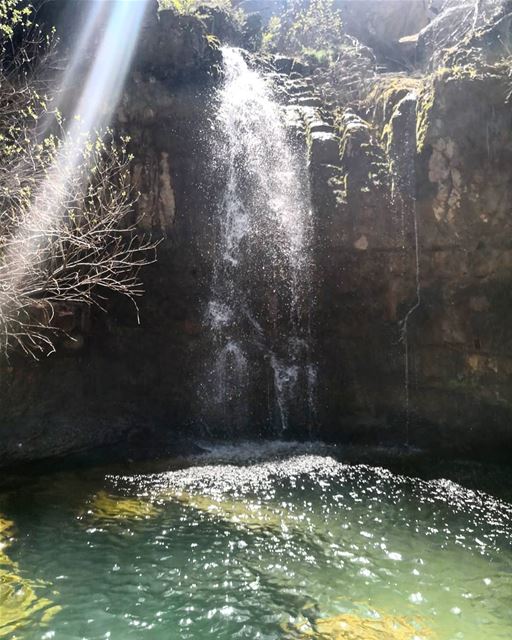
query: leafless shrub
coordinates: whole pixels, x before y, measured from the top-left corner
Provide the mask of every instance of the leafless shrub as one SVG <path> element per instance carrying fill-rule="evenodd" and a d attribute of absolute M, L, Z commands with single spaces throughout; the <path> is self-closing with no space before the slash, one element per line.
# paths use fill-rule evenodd
<path fill-rule="evenodd" d="M 62 127 L 48 134 L 49 115 L 47 90 L 51 85 L 49 66 L 52 43 L 38 31 L 26 28 L 24 14 L 15 14 L 14 24 L 23 26 L 23 37 L 14 42 L 14 34 L 10 27 L 18 0 L 0 0 L 0 353 L 6 354 L 17 348 L 36 358 L 54 351 L 57 338 L 65 330 L 55 321 L 64 308 L 102 306 L 109 291 L 119 293 L 134 301 L 143 293 L 138 275 L 141 267 L 155 260 L 156 243 L 139 232 L 133 214 L 134 195 L 130 187 L 129 166 L 130 158 L 125 149 L 125 141 L 115 142 L 110 131 L 104 136 L 75 137 L 62 133 Z"/>

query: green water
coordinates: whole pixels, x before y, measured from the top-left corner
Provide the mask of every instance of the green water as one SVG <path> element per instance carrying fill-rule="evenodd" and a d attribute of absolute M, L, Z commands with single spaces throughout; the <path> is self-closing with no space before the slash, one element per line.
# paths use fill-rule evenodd
<path fill-rule="evenodd" d="M 187 469 L 154 473 L 148 465 L 136 473 L 80 472 L 41 478 L 0 496 L 0 517 L 13 521 L 0 556 L 0 575 L 4 600 L 0 604 L 0 638 L 37 639 L 174 639 L 381 638 L 459 640 L 509 640 L 512 636 L 512 505 L 447 481 L 423 482 L 365 466 L 344 466 L 329 456 L 297 451 L 287 457 L 280 449 L 278 459 L 253 461 L 238 450 L 220 449 Z M 332 619 L 343 626 L 350 621 L 349 631 L 328 633 Z M 35 600 L 25 607 L 27 589 L 33 592 Z M 11 576 L 12 590 L 5 591 L 6 576 Z M 277 452 L 261 449 L 262 459 Z"/>

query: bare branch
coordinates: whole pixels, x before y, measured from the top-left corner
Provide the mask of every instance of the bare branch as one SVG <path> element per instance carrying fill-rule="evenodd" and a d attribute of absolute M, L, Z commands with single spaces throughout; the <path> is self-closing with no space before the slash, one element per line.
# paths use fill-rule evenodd
<path fill-rule="evenodd" d="M 0 353 L 18 349 L 35 358 L 54 352 L 58 335 L 68 331 L 62 320 L 77 309 L 95 306 L 103 308 L 107 292 L 119 293 L 131 299 L 138 314 L 136 299 L 144 292 L 138 273 L 142 267 L 155 261 L 157 243 L 148 236 L 140 233 L 133 212 L 135 198 L 130 186 L 129 159 L 123 144 L 115 144 L 111 132 L 89 139 L 78 147 L 65 137 L 42 133 L 40 123 L 47 115 L 47 67 L 52 43 L 31 31 L 31 39 L 25 38 L 14 50 L 10 45 L 12 39 L 0 34 Z"/>

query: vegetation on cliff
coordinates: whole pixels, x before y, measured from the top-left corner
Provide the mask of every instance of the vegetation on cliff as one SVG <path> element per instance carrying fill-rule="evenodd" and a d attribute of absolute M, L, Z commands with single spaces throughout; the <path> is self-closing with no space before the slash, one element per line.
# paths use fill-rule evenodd
<path fill-rule="evenodd" d="M 392 26 L 387 1 L 365 0 L 371 16 L 337 0 L 290 2 L 170 0 L 149 3 L 136 57 L 113 125 L 132 136 L 133 166 L 121 143 L 91 137 L 56 220 L 39 203 L 61 191 L 58 182 L 51 179 L 55 160 L 61 156 L 66 123 L 58 120 L 50 99 L 54 90 L 51 41 L 24 42 L 33 15 L 15 0 L 4 0 L 2 18 L 4 73 L 0 98 L 0 194 L 2 198 L 0 260 L 1 338 L 4 352 L 19 347 L 36 356 L 56 348 L 60 335 L 78 357 L 56 358 L 25 373 L 17 358 L 4 381 L 4 416 L 26 422 L 21 406 L 32 403 L 35 423 L 53 425 L 60 408 L 56 399 L 82 389 L 76 414 L 88 414 L 91 389 L 103 389 L 102 414 L 130 416 L 119 430 L 153 417 L 189 424 L 193 380 L 188 365 L 207 350 L 200 297 L 210 274 L 211 224 L 225 175 L 208 158 L 207 148 L 218 134 L 215 96 L 223 78 L 222 45 L 243 47 L 243 61 L 272 84 L 308 157 L 315 217 L 315 241 L 329 248 L 318 252 L 318 272 L 328 274 L 316 292 L 326 324 L 321 330 L 322 391 L 335 438 L 342 415 L 357 438 L 363 438 L 360 420 L 382 438 L 381 417 L 396 434 L 403 424 L 404 398 L 403 342 L 398 342 L 399 323 L 415 305 L 417 267 L 421 266 L 422 305 L 411 324 L 409 351 L 415 367 L 410 406 L 428 425 L 469 419 L 480 423 L 486 405 L 507 415 L 511 406 L 509 337 L 502 310 L 492 298 L 493 279 L 506 282 L 510 257 L 505 246 L 510 196 L 510 19 L 505 2 L 501 14 L 483 26 L 474 22 L 464 7 L 466 35 L 459 41 L 451 41 L 453 11 L 441 9 L 438 17 L 422 15 Z M 144 329 L 127 320 L 124 306 L 114 304 L 107 322 L 89 317 L 89 309 L 115 290 L 133 297 L 141 292 L 136 272 L 151 254 L 140 254 L 140 229 L 164 239 L 160 263 L 147 279 L 152 298 L 144 302 Z M 37 373 L 55 365 L 69 381 L 67 390 L 48 392 L 50 375 Z M 130 183 L 142 192 L 135 208 L 149 211 L 142 225 L 134 226 Z M 387 47 L 376 47 L 368 32 L 378 19 Z M 259 23 L 264 29 L 263 47 L 247 44 L 248 24 L 256 35 Z M 58 453 L 75 445 L 75 433 L 44 450 Z M 26 438 L 23 451 L 13 437 L 6 450 L 17 456 L 30 456 Z M 419 439 L 432 442 L 432 430 L 418 426 Z M 31 55 L 13 59 L 10 43 Z M 460 410 L 462 403 L 473 407 L 480 398 L 482 412 Z M 432 54 L 427 42 L 449 44 Z M 93 439 L 99 437 L 89 427 L 77 430 Z M 438 441 L 449 440 L 450 429 L 439 431 Z M 81 370 L 82 359 L 92 372 L 87 380 Z M 40 386 L 28 381 L 29 375 L 46 379 Z M 45 229 L 32 224 L 36 210 Z M 109 424 L 102 432 L 118 438 Z M 145 366 L 140 376 L 134 372 L 141 361 Z M 383 358 L 381 344 L 390 352 Z"/>
<path fill-rule="evenodd" d="M 231 4 L 230 0 L 211 0 L 206 2 L 203 0 L 159 0 L 160 9 L 174 9 L 181 13 L 190 13 L 195 11 L 202 7 L 209 6 L 229 11 L 231 8 Z"/>
<path fill-rule="evenodd" d="M 63 119 L 57 108 L 59 87 L 55 69 L 57 58 L 54 34 L 46 35 L 34 24 L 32 10 L 20 0 L 0 0 L 0 352 L 7 353 L 16 347 L 35 357 L 53 351 L 59 335 L 69 335 L 70 319 L 93 305 L 101 306 L 107 292 L 117 292 L 134 299 L 143 292 L 137 275 L 140 267 L 153 259 L 154 242 L 137 234 L 136 221 L 131 214 L 135 195 L 130 187 L 129 158 L 122 141 L 116 142 L 111 134 L 89 131 L 85 142 L 78 126 L 73 130 Z"/>
<path fill-rule="evenodd" d="M 295 1 L 290 3 L 290 7 L 282 16 L 274 15 L 271 19 L 264 35 L 263 44 L 267 50 L 285 53 L 309 55 L 321 60 L 330 60 L 340 48 L 343 41 L 343 28 L 341 12 L 336 8 L 334 0 L 312 0 L 307 3 Z"/>

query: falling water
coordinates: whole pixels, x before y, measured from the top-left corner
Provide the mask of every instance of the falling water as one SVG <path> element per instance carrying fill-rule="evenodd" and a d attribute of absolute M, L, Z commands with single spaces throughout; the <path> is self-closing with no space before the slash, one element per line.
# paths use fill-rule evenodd
<path fill-rule="evenodd" d="M 416 154 L 416 108 L 417 96 L 415 92 L 411 90 L 398 104 L 395 112 L 405 119 L 402 125 L 403 135 L 400 146 L 393 154 L 390 165 L 391 173 L 391 195 L 393 203 L 398 207 L 401 213 L 401 220 L 402 246 L 404 254 L 408 254 L 407 239 L 409 225 L 412 221 L 412 239 L 414 254 L 414 275 L 415 297 L 414 301 L 399 324 L 400 330 L 400 337 L 404 350 L 404 404 L 406 425 L 405 426 L 405 444 L 409 447 L 410 439 L 411 409 L 410 404 L 410 361 L 409 324 L 412 317 L 421 305 L 421 287 L 420 254 L 418 219 L 416 197 L 416 180 L 414 159 Z"/>
<path fill-rule="evenodd" d="M 315 372 L 311 359 L 309 320 L 311 293 L 311 262 L 310 257 L 311 213 L 308 182 L 300 152 L 293 144 L 283 120 L 283 112 L 273 93 L 270 79 L 248 65 L 239 49 L 223 48 L 224 82 L 219 94 L 217 123 L 220 131 L 214 150 L 216 161 L 222 164 L 225 183 L 223 197 L 216 223 L 216 241 L 210 300 L 207 306 L 206 320 L 212 337 L 214 361 L 210 369 L 207 397 L 208 413 L 222 423 L 224 431 L 240 432 L 250 420 L 258 420 L 275 433 L 283 432 L 298 420 L 310 423 L 313 409 Z"/>
<path fill-rule="evenodd" d="M 421 281 L 418 224 L 416 201 L 414 200 L 412 205 L 413 209 L 414 257 L 415 255 L 415 290 L 416 298 L 414 304 L 410 307 L 400 325 L 401 336 L 404 346 L 404 369 L 405 391 L 406 434 L 406 445 L 410 446 L 410 424 L 411 420 L 410 401 L 410 358 L 409 347 L 408 326 L 410 318 L 421 305 Z"/>

